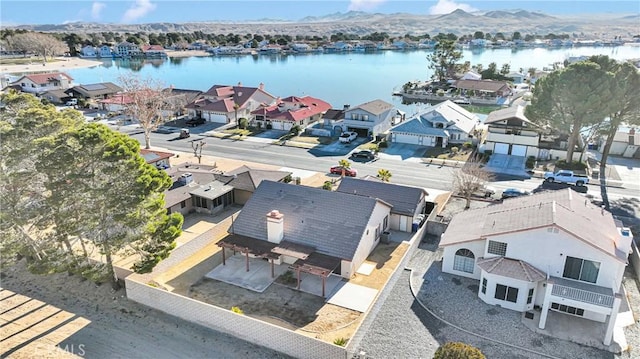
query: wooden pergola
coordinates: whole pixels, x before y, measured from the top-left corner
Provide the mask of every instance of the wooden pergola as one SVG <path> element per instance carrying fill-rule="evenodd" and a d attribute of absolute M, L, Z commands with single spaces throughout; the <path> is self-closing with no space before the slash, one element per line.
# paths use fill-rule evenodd
<path fill-rule="evenodd" d="M 240 235 L 231 234 L 220 240 L 217 244 L 218 246 L 223 248 L 222 252 L 223 260 L 223 265 L 226 265 L 226 255 L 224 249 L 226 248 L 233 250 L 234 252 L 239 252 L 245 254 L 246 260 L 246 271 L 249 272 L 249 254 L 262 258 L 266 258 L 269 260 L 271 269 L 271 278 L 275 277 L 274 262 L 272 261 L 280 258 L 278 254 L 272 252 L 272 248 L 276 248 L 277 244 Z"/>
<path fill-rule="evenodd" d="M 297 284 L 296 289 L 300 290 L 300 273 L 303 272 L 315 275 L 320 276 L 322 280 L 322 296 L 325 297 L 325 289 L 326 279 L 341 263 L 341 259 L 339 258 L 326 255 L 315 252 L 310 254 L 306 259 L 298 259 L 290 268 L 296 271 L 297 279 Z"/>

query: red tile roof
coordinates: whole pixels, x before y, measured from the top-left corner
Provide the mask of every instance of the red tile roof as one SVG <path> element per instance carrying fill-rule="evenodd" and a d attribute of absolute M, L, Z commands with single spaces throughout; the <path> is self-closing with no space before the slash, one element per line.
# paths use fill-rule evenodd
<path fill-rule="evenodd" d="M 234 112 L 234 102 L 232 98 L 227 98 L 220 100 L 211 100 L 204 98 L 203 99 L 199 99 L 185 106 L 185 108 L 190 109 L 195 109 L 209 111 L 217 112 L 228 113 Z"/>
<path fill-rule="evenodd" d="M 44 84 L 48 83 L 53 80 L 57 80 L 60 76 L 66 77 L 70 82 L 74 79 L 65 73 L 59 72 L 54 72 L 52 73 L 32 74 L 23 76 L 19 81 L 23 78 L 27 78 L 33 82 L 37 84 Z"/>
<path fill-rule="evenodd" d="M 255 115 L 264 115 L 267 119 L 276 120 L 274 119 L 294 122 L 299 122 L 307 118 L 326 112 L 331 108 L 330 104 L 322 100 L 313 97 L 307 96 L 301 98 L 293 96 L 280 100 L 277 104 L 265 107 L 261 107 L 251 113 Z M 295 108 L 287 110 L 282 109 L 288 105 L 289 106 L 293 105 Z"/>
<path fill-rule="evenodd" d="M 252 98 L 257 91 L 261 92 L 268 96 L 274 97 L 269 94 L 262 89 L 253 87 L 234 86 L 214 85 L 202 95 L 206 97 L 212 97 L 216 99 L 232 98 L 234 103 L 236 103 L 241 107 L 239 108 L 244 108 L 248 100 Z"/>
<path fill-rule="evenodd" d="M 133 100 L 131 96 L 126 94 L 115 94 L 110 98 L 108 98 L 103 100 L 97 101 L 101 103 L 112 104 L 119 104 L 123 105 L 125 104 L 129 104 L 133 102 Z"/>

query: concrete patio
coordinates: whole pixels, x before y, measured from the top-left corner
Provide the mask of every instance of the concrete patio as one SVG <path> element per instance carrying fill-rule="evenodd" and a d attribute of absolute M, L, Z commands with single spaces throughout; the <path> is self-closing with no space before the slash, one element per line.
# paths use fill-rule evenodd
<path fill-rule="evenodd" d="M 226 264 L 221 264 L 205 275 L 206 278 L 217 280 L 223 282 L 261 293 L 269 287 L 275 280 L 279 276 L 288 270 L 288 265 L 274 265 L 274 277 L 271 276 L 271 264 L 267 261 L 261 259 L 249 258 L 249 269 L 247 272 L 247 266 L 246 257 L 241 255 L 236 255 L 226 258 Z"/>
<path fill-rule="evenodd" d="M 492 154 L 485 168 L 485 169 L 498 175 L 507 175 L 527 179 L 532 178 L 525 170 L 526 157 L 522 156 L 515 156 L 503 154 Z"/>

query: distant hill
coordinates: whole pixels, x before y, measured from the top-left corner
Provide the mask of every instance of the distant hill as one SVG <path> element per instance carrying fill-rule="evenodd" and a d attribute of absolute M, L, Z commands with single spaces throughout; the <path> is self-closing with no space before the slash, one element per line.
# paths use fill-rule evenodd
<path fill-rule="evenodd" d="M 260 19 L 241 22 L 224 21 L 177 23 L 122 24 L 81 22 L 52 25 L 24 25 L 6 28 L 16 28 L 46 32 L 76 32 L 80 33 L 103 32 L 189 32 L 200 31 L 219 34 L 235 33 L 240 34 L 253 33 L 270 34 L 311 35 L 330 35 L 339 32 L 363 35 L 375 32 L 386 32 L 392 36 L 446 33 L 453 33 L 457 35 L 472 34 L 476 31 L 509 33 L 518 31 L 524 34 L 570 33 L 583 34 L 610 34 L 610 36 L 630 36 L 637 35 L 639 14 L 601 14 L 562 16 L 554 16 L 519 9 L 471 13 L 459 9 L 444 15 L 425 15 L 401 13 L 391 14 L 370 13 L 361 11 L 353 11 L 316 16 L 308 16 L 296 21 L 291 21 L 276 19 Z"/>

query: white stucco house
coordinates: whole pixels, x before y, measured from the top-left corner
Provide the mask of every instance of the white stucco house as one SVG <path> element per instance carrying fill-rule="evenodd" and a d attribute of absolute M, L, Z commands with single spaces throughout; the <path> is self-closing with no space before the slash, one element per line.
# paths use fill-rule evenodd
<path fill-rule="evenodd" d="M 493 153 L 527 157 L 531 156 L 538 157 L 539 147 L 539 127 L 532 123 L 524 114 L 524 107 L 519 105 L 494 111 L 490 113 L 484 123 L 488 126 L 488 132 L 485 143 L 484 150 L 489 151 Z"/>
<path fill-rule="evenodd" d="M 380 199 L 320 189 L 265 180 L 260 184 L 234 221 L 230 234 L 217 243 L 230 255 L 238 252 L 254 258 L 262 258 L 276 264 L 287 264 L 297 273 L 302 272 L 322 277 L 324 282 L 327 277 L 333 275 L 345 278 L 350 278 L 379 243 L 383 232 L 388 229 L 391 205 Z"/>
<path fill-rule="evenodd" d="M 636 132 L 635 128 L 631 128 L 628 132 L 622 131 L 618 131 L 615 135 L 609 151 L 609 155 L 617 155 L 629 158 L 640 158 L 640 132 Z M 602 137 L 598 147 L 598 152 L 603 153 L 606 142 L 606 137 Z"/>
<path fill-rule="evenodd" d="M 365 137 L 384 133 L 390 129 L 394 122 L 403 120 L 405 118 L 397 119 L 404 115 L 393 106 L 393 105 L 382 100 L 377 99 L 369 102 L 364 103 L 354 107 L 345 108 L 345 114 L 342 126 L 344 131 L 355 131 L 360 137 Z"/>
<path fill-rule="evenodd" d="M 390 130 L 391 138 L 391 142 L 431 146 L 445 147 L 449 144 L 461 144 L 473 140 L 477 129 L 479 128 L 480 121 L 477 115 L 473 114 L 451 101 L 446 101 L 427 108 L 421 113 L 410 119 L 396 126 Z"/>
<path fill-rule="evenodd" d="M 67 90 L 73 86 L 73 78 L 64 72 L 54 72 L 50 73 L 30 74 L 21 77 L 11 85 L 16 85 L 20 87 L 21 91 L 34 94 L 41 94 L 45 92 L 56 90 Z"/>
<path fill-rule="evenodd" d="M 426 200 L 428 194 L 425 189 L 416 187 L 400 185 L 381 181 L 376 179 L 372 180 L 345 177 L 341 181 L 336 191 L 346 193 L 380 199 L 392 205 L 389 222 L 390 229 L 405 232 L 410 232 L 418 228 L 413 228 L 413 224 L 418 215 L 423 214 L 425 210 Z"/>
<path fill-rule="evenodd" d="M 604 326 L 602 342 L 606 345 L 612 344 L 613 331 L 623 295 L 621 284 L 631 247 L 632 233 L 608 212 L 592 204 L 583 197 L 567 189 L 506 200 L 501 204 L 466 211 L 455 216 L 442 236 L 440 246 L 444 249 L 442 267 L 444 272 L 479 280 L 478 297 L 484 302 L 539 317 L 538 327 L 544 330 L 549 311 L 582 318 L 585 325 L 597 325 Z"/>
<path fill-rule="evenodd" d="M 268 106 L 275 103 L 276 97 L 266 92 L 262 83 L 257 87 L 246 87 L 239 83 L 238 86 L 214 85 L 209 90 L 202 94 L 195 100 L 185 106 L 189 118 L 203 118 L 205 121 L 217 123 L 235 123 L 237 117 L 251 119 L 251 112 L 262 106 Z"/>

